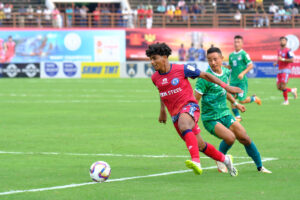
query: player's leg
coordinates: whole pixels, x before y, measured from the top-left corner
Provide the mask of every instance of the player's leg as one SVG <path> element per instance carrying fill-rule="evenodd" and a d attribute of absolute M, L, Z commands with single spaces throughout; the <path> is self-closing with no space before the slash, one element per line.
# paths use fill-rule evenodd
<path fill-rule="evenodd" d="M 245 128 L 238 122 L 234 122 L 230 127 L 230 129 L 235 135 L 238 141 L 242 144 L 243 144 L 248 155 L 252 158 L 255 163 L 258 170 L 266 173 L 272 173 L 263 167 L 261 157 L 259 152 L 255 144 L 254 143 L 247 134 Z"/>
<path fill-rule="evenodd" d="M 186 161 L 186 166 L 189 168 L 193 169 L 195 174 L 201 174 L 202 172 L 200 161 L 198 143 L 197 139 L 195 135 L 192 130 L 194 128 L 195 124 L 194 119 L 187 113 L 181 113 L 178 120 L 178 129 L 180 132 L 182 139 L 184 140 L 189 151 L 191 156 L 192 161 Z"/>
<path fill-rule="evenodd" d="M 236 120 L 241 121 L 242 119 L 238 109 L 237 108 L 237 107 L 232 104 L 231 105 L 232 111 L 236 119 Z M 231 82 L 230 86 L 240 87 L 240 84 L 232 84 Z M 238 95 L 242 95 L 240 94 L 236 95 L 233 96 L 235 97 L 233 98 L 238 99 Z"/>

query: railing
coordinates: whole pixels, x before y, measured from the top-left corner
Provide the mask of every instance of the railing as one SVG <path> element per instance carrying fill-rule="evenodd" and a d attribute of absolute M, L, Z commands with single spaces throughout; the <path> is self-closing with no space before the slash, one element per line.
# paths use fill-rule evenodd
<path fill-rule="evenodd" d="M 82 27 L 95 28 L 99 27 L 112 28 L 118 27 L 131 28 L 147 28 L 147 22 L 149 27 L 162 28 L 180 27 L 183 28 L 260 28 L 264 27 L 271 28 L 296 28 L 300 27 L 300 15 L 289 16 L 277 16 L 265 14 L 255 15 L 257 14 L 243 14 L 240 20 L 236 20 L 233 14 L 189 14 L 182 16 L 169 16 L 165 14 L 153 14 L 151 26 L 149 25 L 151 21 L 146 15 L 134 15 L 118 14 L 114 13 L 94 15 L 90 12 L 85 16 L 78 14 L 70 14 L 50 15 L 27 13 L 28 14 L 13 13 L 8 15 L 1 19 L 0 20 L 0 27 L 53 27 L 57 28 L 66 27 Z"/>

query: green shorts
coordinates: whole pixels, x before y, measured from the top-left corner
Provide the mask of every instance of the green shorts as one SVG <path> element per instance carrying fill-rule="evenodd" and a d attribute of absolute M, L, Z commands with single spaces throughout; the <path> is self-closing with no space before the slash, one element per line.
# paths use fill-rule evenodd
<path fill-rule="evenodd" d="M 238 87 L 243 90 L 243 93 L 239 93 L 237 96 L 233 96 L 239 100 L 239 101 L 243 101 L 247 98 L 248 88 L 248 83 L 246 82 L 242 83 L 230 83 L 230 86 L 233 86 Z"/>
<path fill-rule="evenodd" d="M 215 127 L 217 123 L 221 123 L 222 124 L 226 127 L 229 128 L 236 120 L 233 116 L 233 115 L 229 114 L 231 115 L 227 115 L 221 118 L 216 120 L 204 121 L 203 120 L 203 124 L 206 130 L 213 135 L 217 137 L 218 137 L 215 133 Z"/>

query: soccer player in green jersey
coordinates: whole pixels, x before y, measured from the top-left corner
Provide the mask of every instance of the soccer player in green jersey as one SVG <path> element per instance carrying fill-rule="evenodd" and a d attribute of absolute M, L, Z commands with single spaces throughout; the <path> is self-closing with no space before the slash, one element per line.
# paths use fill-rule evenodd
<path fill-rule="evenodd" d="M 232 70 L 231 71 L 231 75 L 230 84 L 231 86 L 235 86 L 241 88 L 244 92 L 239 94 L 235 96 L 239 101 L 239 102 L 243 104 L 248 103 L 255 102 L 259 105 L 261 105 L 261 101 L 256 95 L 248 96 L 247 97 L 248 87 L 248 79 L 246 75 L 253 67 L 253 65 L 249 55 L 242 49 L 243 45 L 243 40 L 242 36 L 238 35 L 234 37 L 234 45 L 235 51 L 230 54 L 229 57 L 229 64 L 227 67 Z M 237 120 L 240 121 L 242 119 L 236 106 L 232 104 L 231 106 L 234 114 Z"/>
<path fill-rule="evenodd" d="M 264 167 L 263 167 L 259 151 L 257 149 L 254 143 L 247 134 L 244 128 L 232 115 L 229 108 L 227 107 L 226 100 L 227 99 L 234 105 L 243 112 L 245 111 L 245 107 L 242 105 L 237 103 L 233 96 L 225 91 L 224 89 L 215 84 L 199 78 L 196 83 L 195 96 L 198 102 L 202 97 L 201 104 L 202 113 L 201 116 L 205 129 L 213 135 L 223 140 L 220 144 L 219 149 L 223 154 L 226 154 L 233 144 L 236 139 L 242 144 L 243 144 L 248 155 L 253 159 L 259 172 L 272 173 Z M 207 57 L 210 68 L 206 72 L 215 76 L 227 84 L 230 76 L 230 70 L 222 66 L 223 58 L 220 48 L 211 48 L 207 50 Z M 219 172 L 226 172 L 226 167 L 221 163 L 217 162 Z"/>

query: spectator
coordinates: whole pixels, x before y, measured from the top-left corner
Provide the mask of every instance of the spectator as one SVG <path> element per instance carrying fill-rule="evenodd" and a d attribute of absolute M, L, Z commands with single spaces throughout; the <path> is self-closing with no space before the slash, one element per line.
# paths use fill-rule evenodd
<path fill-rule="evenodd" d="M 173 7 L 168 7 L 168 9 L 166 13 L 168 18 L 168 21 L 172 21 L 174 16 L 174 12 L 172 8 Z"/>
<path fill-rule="evenodd" d="M 152 28 L 153 18 L 152 19 L 153 15 L 153 12 L 152 7 L 148 7 L 147 11 L 146 12 L 146 27 L 147 29 L 151 29 Z"/>
<path fill-rule="evenodd" d="M 27 9 L 27 14 L 28 24 L 31 25 L 32 25 L 34 16 L 33 17 L 34 9 L 33 10 L 32 5 L 29 5 Z"/>
<path fill-rule="evenodd" d="M 280 6 L 280 9 L 278 11 L 278 15 L 279 23 L 281 20 L 285 21 L 286 15 L 285 17 L 286 12 L 283 6 Z"/>
<path fill-rule="evenodd" d="M 268 26 L 269 28 L 269 20 L 268 16 L 265 12 L 261 15 L 260 15 L 258 23 L 258 27 L 263 27 L 265 24 L 267 28 Z"/>
<path fill-rule="evenodd" d="M 212 2 L 212 6 L 214 11 L 215 14 L 217 10 L 217 0 L 213 0 Z"/>
<path fill-rule="evenodd" d="M 156 13 L 163 14 L 166 12 L 166 7 L 163 2 L 159 5 L 158 6 L 156 11 L 158 12 Z"/>
<path fill-rule="evenodd" d="M 144 23 L 143 24 L 144 18 L 144 16 L 146 11 L 144 10 L 144 6 L 141 4 L 140 4 L 137 11 L 138 17 L 140 23 L 140 27 L 142 27 Z"/>
<path fill-rule="evenodd" d="M 289 9 L 287 10 L 286 11 L 283 19 L 284 21 L 285 22 L 290 22 L 292 19 L 292 11 L 293 10 Z"/>
<path fill-rule="evenodd" d="M 93 22 L 94 26 L 99 27 L 100 25 L 100 15 L 101 11 L 100 13 L 100 8 L 98 7 L 97 6 L 93 12 L 93 17 L 94 21 Z"/>
<path fill-rule="evenodd" d="M 294 7 L 295 5 L 298 9 L 300 6 L 300 0 L 294 0 Z"/>
<path fill-rule="evenodd" d="M 183 21 L 187 21 L 188 19 L 189 6 L 187 5 L 186 5 L 181 8 L 182 14 L 182 19 Z"/>
<path fill-rule="evenodd" d="M 5 17 L 5 15 L 2 8 L 0 10 L 0 26 L 3 26 L 3 21 Z"/>
<path fill-rule="evenodd" d="M 55 7 L 52 12 L 52 23 L 53 27 L 58 28 L 59 26 L 59 19 L 58 18 L 60 13 L 58 9 L 58 8 Z"/>
<path fill-rule="evenodd" d="M 186 54 L 186 50 L 184 48 L 184 44 L 181 44 L 181 46 L 179 50 L 178 49 L 179 61 L 184 61 L 185 59 Z"/>
<path fill-rule="evenodd" d="M 236 10 L 236 12 L 234 16 L 234 18 L 235 22 L 240 23 L 242 16 L 239 10 Z"/>
<path fill-rule="evenodd" d="M 10 24 L 11 22 L 11 14 L 12 10 L 10 5 L 8 4 L 6 4 L 3 10 L 3 11 L 5 15 L 5 20 L 7 24 Z"/>
<path fill-rule="evenodd" d="M 19 17 L 19 25 L 20 27 L 24 27 L 25 22 L 25 18 L 26 10 L 23 5 L 18 9 Z"/>
<path fill-rule="evenodd" d="M 238 6 L 239 0 L 231 0 L 230 6 L 232 10 L 233 8 L 234 10 L 238 9 Z"/>
<path fill-rule="evenodd" d="M 74 10 L 74 24 L 78 24 L 80 20 L 80 10 L 79 6 L 76 6 Z"/>
<path fill-rule="evenodd" d="M 88 9 L 84 4 L 80 9 L 81 26 L 87 26 L 87 15 Z"/>
<path fill-rule="evenodd" d="M 103 23 L 101 23 L 105 26 L 109 26 L 111 23 L 110 22 L 110 18 L 109 14 L 111 13 L 107 6 L 106 6 L 102 9 L 101 13 L 103 14 L 102 21 L 103 19 Z"/>
<path fill-rule="evenodd" d="M 175 2 L 174 1 L 170 1 L 172 2 L 168 5 L 167 6 L 167 11 L 170 10 L 174 11 L 172 12 L 174 13 L 176 9 L 175 4 Z"/>
<path fill-rule="evenodd" d="M 264 11 L 264 7 L 263 0 L 256 0 L 255 4 L 255 8 L 257 11 L 259 7 L 262 11 Z"/>
<path fill-rule="evenodd" d="M 203 47 L 203 44 L 201 44 L 199 49 L 197 51 L 197 56 L 199 61 L 205 61 L 206 59 L 206 52 Z"/>
<path fill-rule="evenodd" d="M 297 7 L 294 7 L 292 10 L 292 15 L 294 16 L 294 20 L 297 22 L 299 18 L 297 15 L 299 14 L 299 11 Z"/>
<path fill-rule="evenodd" d="M 45 22 L 44 25 L 46 26 L 50 26 L 51 24 L 51 10 L 47 8 L 45 8 L 43 12 Z"/>
<path fill-rule="evenodd" d="M 40 6 L 38 6 L 36 12 L 36 18 L 38 27 L 41 27 L 41 23 L 42 19 L 41 21 L 42 15 L 42 10 Z"/>
<path fill-rule="evenodd" d="M 284 0 L 284 7 L 287 11 L 287 9 L 292 9 L 294 6 L 293 0 Z"/>
<path fill-rule="evenodd" d="M 3 12 L 4 6 L 4 5 L 1 1 L 0 4 L 0 10 L 2 10 Z"/>
<path fill-rule="evenodd" d="M 179 7 L 176 7 L 176 9 L 174 13 L 175 17 L 176 20 L 179 21 L 181 20 L 182 12 Z"/>
<path fill-rule="evenodd" d="M 194 48 L 194 44 L 192 43 L 190 48 L 188 50 L 188 54 L 187 58 L 188 56 L 188 61 L 195 61 L 196 53 L 196 49 Z"/>
<path fill-rule="evenodd" d="M 206 9 L 204 3 L 205 2 L 200 3 L 199 9 L 200 7 L 200 12 L 201 14 L 205 14 L 206 13 Z"/>
<path fill-rule="evenodd" d="M 179 0 L 177 6 L 178 7 L 180 8 L 178 9 L 182 9 L 183 5 L 184 7 L 186 3 L 184 0 Z"/>
<path fill-rule="evenodd" d="M 72 27 L 73 13 L 73 8 L 70 6 L 68 6 L 65 11 L 66 15 L 67 28 L 68 27 Z"/>
<path fill-rule="evenodd" d="M 269 7 L 269 12 L 270 14 L 274 14 L 277 13 L 278 9 L 279 9 L 277 5 L 276 5 L 272 2 L 270 6 Z"/>
<path fill-rule="evenodd" d="M 245 10 L 245 0 L 239 0 L 238 9 L 241 10 Z"/>
<path fill-rule="evenodd" d="M 247 5 L 248 9 L 254 9 L 255 8 L 255 4 L 256 0 L 248 0 L 248 4 Z"/>
<path fill-rule="evenodd" d="M 192 6 L 192 13 L 194 13 L 193 17 L 195 22 L 196 20 L 197 22 L 197 15 L 201 14 L 201 10 L 200 6 L 196 3 Z"/>

